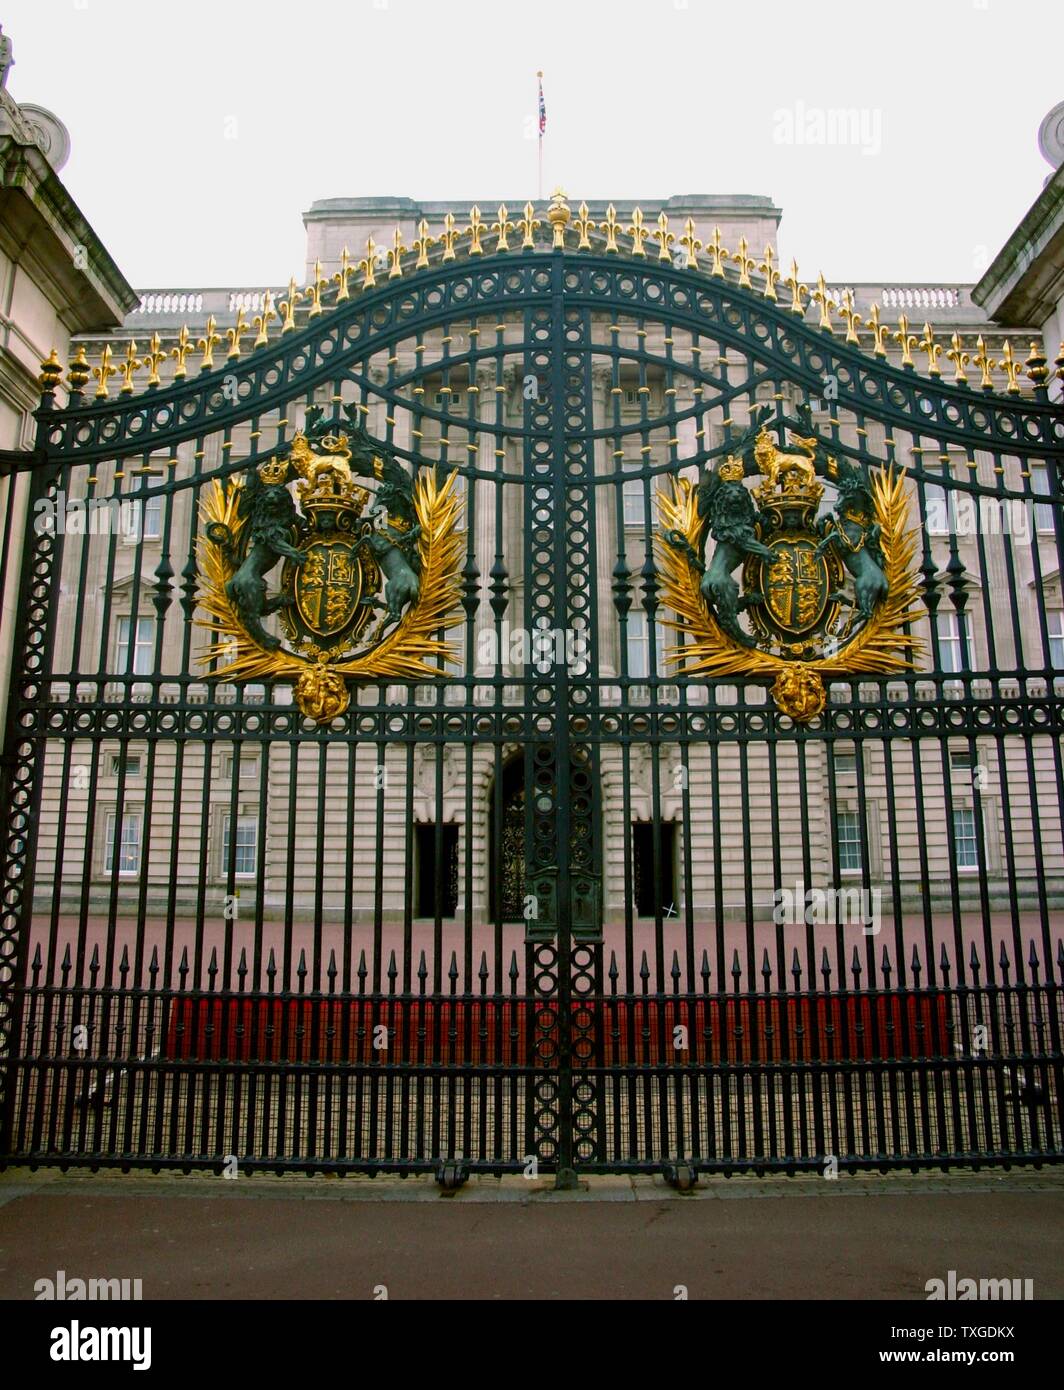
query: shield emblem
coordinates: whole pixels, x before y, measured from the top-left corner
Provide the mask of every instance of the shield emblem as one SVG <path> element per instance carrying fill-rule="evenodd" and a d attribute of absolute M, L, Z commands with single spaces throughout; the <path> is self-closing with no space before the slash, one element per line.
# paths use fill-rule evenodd
<path fill-rule="evenodd" d="M 801 637 L 817 629 L 824 615 L 830 590 L 830 575 L 825 558 L 816 556 L 816 541 L 800 534 L 784 534 L 769 542 L 774 558 L 772 562 L 762 561 L 761 577 L 766 611 L 772 621 L 782 632 L 794 637 Z"/>
<path fill-rule="evenodd" d="M 307 560 L 294 573 L 294 598 L 298 615 L 308 630 L 320 637 L 331 637 L 342 633 L 352 622 L 362 596 L 363 573 L 355 545 L 347 536 L 326 539 L 316 538 L 303 549 Z"/>

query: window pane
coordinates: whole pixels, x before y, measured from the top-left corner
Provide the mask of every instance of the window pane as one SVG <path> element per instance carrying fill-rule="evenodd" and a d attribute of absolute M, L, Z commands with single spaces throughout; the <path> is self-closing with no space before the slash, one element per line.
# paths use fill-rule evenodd
<path fill-rule="evenodd" d="M 956 865 L 960 868 L 978 868 L 978 850 L 975 820 L 975 813 L 973 809 L 962 808 L 954 810 L 953 816 Z"/>
<path fill-rule="evenodd" d="M 838 863 L 840 871 L 860 871 L 862 866 L 859 817 L 857 812 L 839 811 L 837 818 Z"/>
<path fill-rule="evenodd" d="M 254 876 L 256 869 L 257 847 L 257 817 L 252 815 L 237 817 L 236 839 L 233 871 L 236 876 Z M 221 870 L 223 875 L 228 874 L 230 870 L 230 817 L 227 812 L 223 819 L 221 857 Z"/>
<path fill-rule="evenodd" d="M 123 874 L 135 874 L 139 871 L 141 825 L 140 811 L 126 811 L 123 816 L 122 829 L 118 857 L 118 873 Z M 114 859 L 116 812 L 109 812 L 106 819 L 105 830 L 105 843 L 104 872 L 111 873 Z"/>

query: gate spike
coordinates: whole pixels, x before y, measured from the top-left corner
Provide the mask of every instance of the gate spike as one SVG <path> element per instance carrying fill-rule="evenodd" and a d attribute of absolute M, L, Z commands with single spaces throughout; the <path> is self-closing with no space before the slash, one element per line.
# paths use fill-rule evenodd
<path fill-rule="evenodd" d="M 481 982 L 481 987 L 482 993 L 486 992 L 487 983 L 489 978 L 489 971 L 486 954 L 486 951 L 482 951 L 481 963 L 478 975 Z"/>
<path fill-rule="evenodd" d="M 1062 973 L 1062 977 L 1064 977 L 1064 938 L 1058 939 L 1057 956 L 1057 964 Z"/>
<path fill-rule="evenodd" d="M 918 982 L 922 969 L 916 943 L 914 942 L 913 946 L 911 963 L 910 968 L 915 980 Z"/>
<path fill-rule="evenodd" d="M 238 977 L 241 983 L 241 990 L 244 986 L 244 982 L 248 972 L 248 967 L 246 950 L 246 946 L 241 948 L 241 952 L 238 965 L 237 972 Z"/>
<path fill-rule="evenodd" d="M 825 981 L 830 980 L 831 972 L 831 968 L 827 948 L 823 947 L 822 956 L 821 972 L 824 977 Z"/>
<path fill-rule="evenodd" d="M 649 979 L 650 974 L 646 950 L 643 950 L 639 974 L 644 984 L 644 992 L 646 983 Z"/>
<path fill-rule="evenodd" d="M 419 983 L 419 989 L 423 994 L 428 974 L 425 949 L 421 950 L 417 972 Z"/>
<path fill-rule="evenodd" d="M 301 982 L 301 985 L 307 974 L 307 970 L 305 948 L 301 948 L 296 973 Z"/>
<path fill-rule="evenodd" d="M 611 982 L 611 992 L 616 993 L 617 983 L 619 976 L 615 950 L 611 950 L 610 962 L 607 973 L 608 977 Z"/>
<path fill-rule="evenodd" d="M 945 981 L 948 982 L 951 966 L 945 943 L 941 943 L 939 967 Z"/>
<path fill-rule="evenodd" d="M 794 946 L 793 950 L 791 972 L 795 980 L 795 988 L 798 988 L 802 973 L 802 969 L 800 961 L 798 949 Z"/>
<path fill-rule="evenodd" d="M 72 964 L 71 947 L 68 940 L 61 965 L 61 969 L 64 975 L 69 973 L 72 969 Z"/>
<path fill-rule="evenodd" d="M 763 962 L 761 972 L 766 984 L 766 992 L 768 991 L 769 985 L 772 975 L 772 971 L 767 946 L 763 951 Z"/>
<path fill-rule="evenodd" d="M 1007 975 L 1010 969 L 1010 961 L 1006 949 L 1004 940 L 1000 942 L 999 963 L 999 968 Z"/>
<path fill-rule="evenodd" d="M 970 955 L 970 968 L 976 977 L 980 970 L 980 961 L 974 940 L 971 944 Z"/>
<path fill-rule="evenodd" d="M 457 963 L 456 952 L 452 950 L 451 960 L 448 972 L 448 976 L 452 984 L 452 992 L 459 977 L 459 971 Z"/>
<path fill-rule="evenodd" d="M 209 961 L 207 973 L 211 981 L 210 989 L 214 990 L 214 979 L 218 972 L 217 948 L 215 945 L 212 949 Z"/>
<path fill-rule="evenodd" d="M 100 966 L 98 942 L 94 947 L 92 956 L 90 962 L 89 970 L 91 975 L 95 976 L 99 972 Z"/>
<path fill-rule="evenodd" d="M 119 966 L 119 973 L 122 978 L 122 987 L 125 988 L 125 977 L 129 974 L 130 966 L 128 943 L 124 943 Z"/>
<path fill-rule="evenodd" d="M 509 977 L 514 988 L 519 978 L 519 969 L 516 950 L 512 951 L 511 962 L 509 972 Z"/>
<path fill-rule="evenodd" d="M 277 970 L 275 956 L 274 948 L 271 946 L 268 958 L 266 973 L 272 991 Z"/>
<path fill-rule="evenodd" d="M 742 972 L 737 947 L 733 952 L 733 962 L 731 971 L 733 978 L 737 981 L 741 978 Z"/>
<path fill-rule="evenodd" d="M 34 977 L 33 983 L 35 987 L 37 983 L 37 978 L 43 966 L 41 945 L 38 940 L 31 966 Z"/>
<path fill-rule="evenodd" d="M 158 955 L 158 945 L 154 944 L 151 957 L 149 964 L 149 976 L 151 980 L 151 988 L 155 989 L 156 978 L 158 974 L 160 967 Z"/>
<path fill-rule="evenodd" d="M 394 948 L 390 952 L 387 975 L 392 984 L 392 988 L 394 991 L 394 982 L 398 974 L 396 959 L 396 954 Z"/>
<path fill-rule="evenodd" d="M 360 992 L 364 992 L 366 978 L 368 973 L 367 968 L 365 950 L 363 947 L 360 952 L 359 964 L 356 972 L 360 982 Z"/>
<path fill-rule="evenodd" d="M 853 951 L 851 967 L 851 972 L 857 981 L 859 982 L 862 971 L 858 949 L 856 943 L 853 947 Z"/>
<path fill-rule="evenodd" d="M 1031 970 L 1036 978 L 1040 968 L 1040 960 L 1036 948 L 1033 936 L 1030 941 L 1030 947 L 1028 955 L 1028 963 Z"/>
<path fill-rule="evenodd" d="M 707 991 L 711 972 L 709 962 L 708 951 L 705 947 L 703 950 L 700 972 L 703 982 L 703 990 Z"/>
<path fill-rule="evenodd" d="M 890 978 L 893 972 L 887 946 L 884 944 L 882 952 L 881 967 L 881 972 L 884 978 L 885 988 L 889 989 L 890 985 Z"/>
<path fill-rule="evenodd" d="M 674 986 L 677 988 L 681 977 L 681 971 L 678 956 L 678 952 L 674 949 L 671 971 L 671 976 L 674 982 Z"/>
<path fill-rule="evenodd" d="M 338 974 L 335 947 L 330 950 L 329 962 L 326 973 L 330 981 L 330 991 Z"/>
<path fill-rule="evenodd" d="M 185 989 L 185 980 L 189 971 L 188 950 L 187 946 L 183 947 L 178 969 L 179 976 L 181 980 L 181 989 Z"/>

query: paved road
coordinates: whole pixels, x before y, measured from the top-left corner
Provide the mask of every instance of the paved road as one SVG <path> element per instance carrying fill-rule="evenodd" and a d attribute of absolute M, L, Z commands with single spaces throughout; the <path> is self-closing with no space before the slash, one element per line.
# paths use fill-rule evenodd
<path fill-rule="evenodd" d="M 674 1299 L 679 1285 L 693 1298 L 925 1299 L 925 1282 L 955 1269 L 960 1277 L 1033 1279 L 1035 1299 L 1064 1298 L 1060 1237 L 1064 1224 L 1064 1174 L 1023 1172 L 999 1175 L 775 1180 L 736 1179 L 708 1182 L 694 1196 L 679 1196 L 656 1180 L 595 1179 L 583 1193 L 556 1194 L 516 1179 L 474 1181 L 453 1198 L 445 1197 L 428 1181 L 180 1178 L 33 1175 L 16 1169 L 0 1177 L 0 1298 L 32 1298 L 34 1281 L 65 1269 L 67 1277 L 141 1278 L 144 1298 L 222 1299 L 275 1298 L 372 1299 L 383 1285 L 390 1299 Z"/>

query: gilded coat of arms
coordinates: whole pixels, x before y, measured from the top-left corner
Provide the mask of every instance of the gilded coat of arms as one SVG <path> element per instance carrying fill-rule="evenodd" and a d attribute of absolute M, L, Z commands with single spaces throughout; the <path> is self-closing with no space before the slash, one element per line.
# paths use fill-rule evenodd
<path fill-rule="evenodd" d="M 780 710 L 802 723 L 820 714 L 826 703 L 825 677 L 892 673 L 911 668 L 919 646 L 907 628 L 922 615 L 917 603 L 916 534 L 910 528 L 903 470 L 875 470 L 869 479 L 861 468 L 827 453 L 812 434 L 808 416 L 799 421 L 810 433 L 788 430 L 789 449 L 782 449 L 756 412 L 750 426 L 727 455 L 696 489 L 685 479 L 673 479 L 670 491 L 659 494 L 662 522 L 659 548 L 663 603 L 677 615 L 670 625 L 695 639 L 669 654 L 688 674 L 774 676 L 772 694 Z M 834 508 L 823 514 L 824 478 L 838 493 Z M 760 480 L 751 490 L 747 478 Z"/>
<path fill-rule="evenodd" d="M 460 511 L 452 472 L 441 484 L 432 468 L 412 478 L 398 462 L 381 454 L 356 422 L 346 433 L 327 429 L 316 406 L 284 455 L 246 469 L 243 477 L 212 481 L 201 505 L 203 528 L 199 543 L 199 603 L 209 616 L 200 622 L 223 639 L 200 659 L 205 663 L 230 657 L 211 677 L 228 681 L 291 680 L 301 712 L 323 725 L 344 712 L 350 703 L 349 682 L 437 677 L 453 650 L 439 635 L 457 610 L 462 542 L 457 529 Z M 281 563 L 279 590 L 271 594 L 266 577 Z M 280 634 L 268 631 L 263 620 L 276 613 Z"/>

